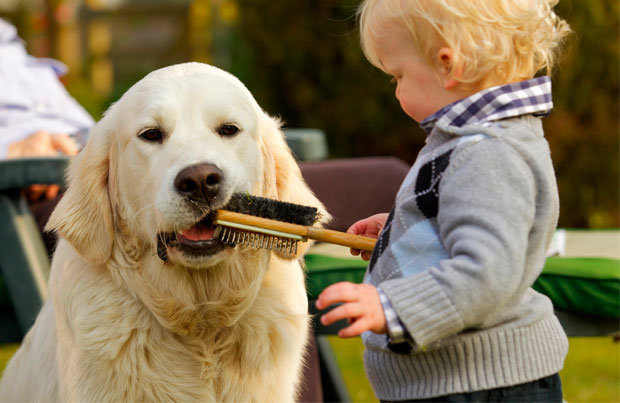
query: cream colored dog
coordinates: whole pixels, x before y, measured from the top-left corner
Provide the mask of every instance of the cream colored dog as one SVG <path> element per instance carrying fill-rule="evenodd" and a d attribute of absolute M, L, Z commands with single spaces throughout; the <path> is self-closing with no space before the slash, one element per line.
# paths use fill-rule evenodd
<path fill-rule="evenodd" d="M 241 246 L 231 247 L 213 238 L 212 213 L 224 205 L 235 191 L 323 208 L 306 185 L 276 122 L 264 113 L 245 87 L 232 75 L 205 64 L 189 63 L 157 70 L 130 88 L 93 129 L 86 147 L 70 164 L 68 189 L 47 225 L 62 236 L 52 263 L 49 297 L 30 332 L 4 372 L 0 388 L 0 398 L 10 401 L 128 401 L 133 402 L 294 401 L 309 330 L 304 275 L 298 259 L 305 245 L 294 256 Z M 158 239 L 172 239 L 176 242 L 159 242 L 164 259 L 157 256 Z"/>

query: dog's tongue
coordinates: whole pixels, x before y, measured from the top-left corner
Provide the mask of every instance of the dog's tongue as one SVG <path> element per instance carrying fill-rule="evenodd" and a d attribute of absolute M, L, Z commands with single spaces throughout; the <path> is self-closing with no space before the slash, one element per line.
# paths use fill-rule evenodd
<path fill-rule="evenodd" d="M 203 241 L 212 239 L 215 231 L 215 227 L 211 226 L 199 226 L 197 225 L 182 233 L 181 232 L 181 237 L 193 241 Z"/>

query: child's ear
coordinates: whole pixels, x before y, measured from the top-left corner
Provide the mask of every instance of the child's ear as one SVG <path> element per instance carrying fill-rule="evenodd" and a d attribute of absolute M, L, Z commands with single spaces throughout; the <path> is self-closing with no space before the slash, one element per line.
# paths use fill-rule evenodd
<path fill-rule="evenodd" d="M 462 64 L 455 59 L 453 49 L 446 47 L 442 47 L 437 54 L 437 60 L 439 67 L 439 71 L 441 75 L 444 88 L 448 90 L 453 89 L 459 84 L 458 78 L 462 75 L 463 71 Z"/>

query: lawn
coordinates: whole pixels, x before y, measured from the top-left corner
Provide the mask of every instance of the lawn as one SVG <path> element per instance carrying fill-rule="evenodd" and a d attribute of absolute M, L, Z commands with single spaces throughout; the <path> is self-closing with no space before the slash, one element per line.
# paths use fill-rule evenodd
<path fill-rule="evenodd" d="M 564 399 L 567 403 L 578 402 L 620 402 L 620 343 L 614 342 L 612 338 L 569 338 L 569 352 L 564 368 L 560 373 L 563 385 Z M 364 375 L 362 359 L 363 345 L 360 338 L 348 339 L 341 339 L 329 336 L 329 339 L 353 402 L 374 402 L 378 401 L 375 397 Z"/>
<path fill-rule="evenodd" d="M 570 348 L 564 369 L 560 373 L 563 382 L 564 398 L 566 402 L 620 402 L 620 343 L 614 341 L 610 338 L 569 338 Z M 363 372 L 362 356 L 363 346 L 360 338 L 348 339 L 341 339 L 329 336 L 329 339 L 353 402 L 377 402 Z M 0 370 L 3 370 L 8 360 L 14 353 L 18 346 L 17 344 L 5 344 L 0 346 Z"/>

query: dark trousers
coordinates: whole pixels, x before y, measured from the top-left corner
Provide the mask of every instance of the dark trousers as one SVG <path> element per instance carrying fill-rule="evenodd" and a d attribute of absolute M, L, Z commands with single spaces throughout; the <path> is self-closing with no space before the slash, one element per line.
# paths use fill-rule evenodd
<path fill-rule="evenodd" d="M 563 402 L 561 381 L 559 375 L 555 374 L 541 379 L 526 383 L 512 386 L 467 393 L 449 395 L 426 399 L 414 400 L 409 400 L 405 402 L 520 402 Z M 381 401 L 386 403 L 389 401 Z"/>

